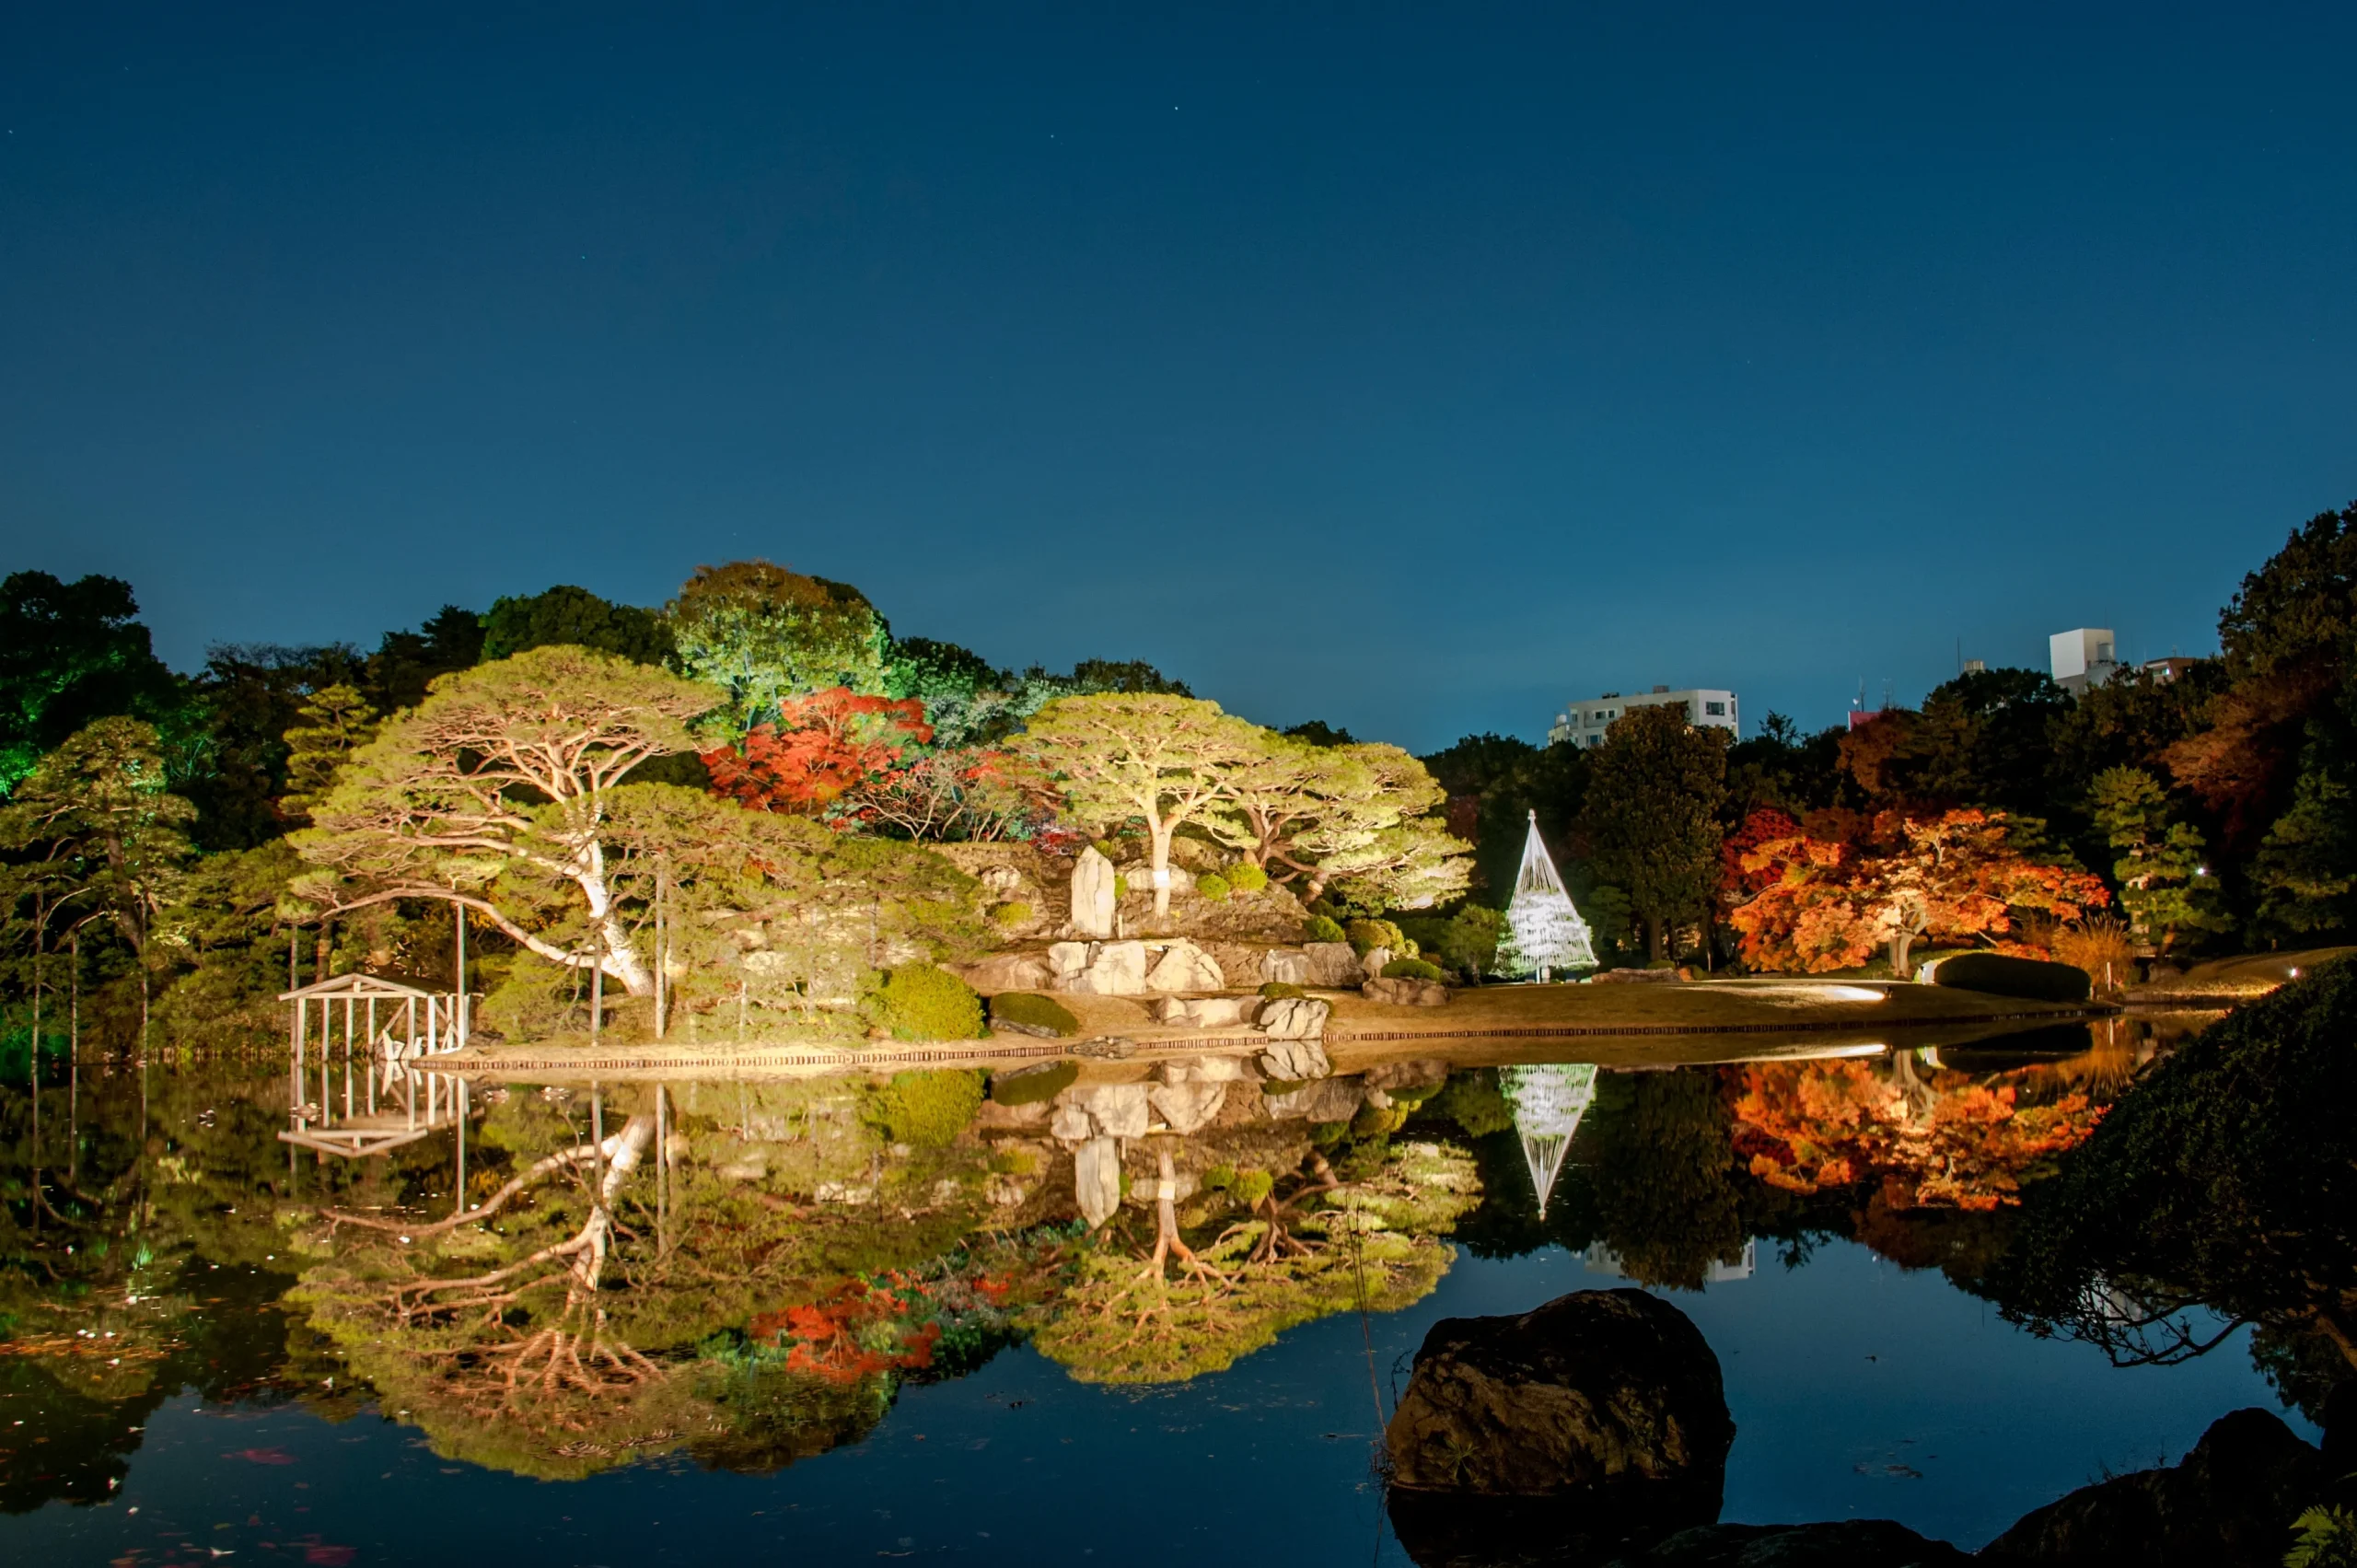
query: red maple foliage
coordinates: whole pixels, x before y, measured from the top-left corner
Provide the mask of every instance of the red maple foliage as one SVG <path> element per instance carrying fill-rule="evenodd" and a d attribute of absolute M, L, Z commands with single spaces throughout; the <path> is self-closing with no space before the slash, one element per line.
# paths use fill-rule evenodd
<path fill-rule="evenodd" d="M 2017 1202 L 2019 1186 L 2035 1167 L 2085 1140 L 2104 1112 L 2084 1087 L 2072 1086 L 2049 1098 L 2025 1098 L 2021 1074 L 1985 1084 L 1962 1072 L 1920 1072 L 1910 1060 L 1878 1064 L 1852 1061 L 1755 1064 L 1745 1068 L 1735 1086 L 1736 1151 L 1763 1182 L 1798 1193 L 1871 1184 L 1886 1208 L 1945 1207 L 1980 1211 Z"/>
<path fill-rule="evenodd" d="M 820 816 L 850 792 L 875 784 L 905 766 L 910 750 L 928 745 L 934 736 L 920 700 L 863 696 L 840 687 L 781 702 L 781 722 L 755 726 L 739 747 L 721 747 L 701 753 L 716 792 L 756 808 L 789 814 Z"/>
<path fill-rule="evenodd" d="M 2009 842 L 2006 814 L 1975 808 L 1919 815 L 1891 809 L 1864 819 L 1831 813 L 1803 825 L 1780 811 L 1757 811 L 1728 844 L 1723 883 L 1745 958 L 1755 970 L 1816 972 L 1858 967 L 1887 944 L 1894 972 L 1904 973 L 1910 946 L 1924 937 L 1978 939 L 2020 950 L 2020 945 L 2003 941 L 2013 932 L 2016 912 L 2034 912 L 2066 923 L 2109 902 L 2108 890 L 2089 872 L 2033 860 Z"/>

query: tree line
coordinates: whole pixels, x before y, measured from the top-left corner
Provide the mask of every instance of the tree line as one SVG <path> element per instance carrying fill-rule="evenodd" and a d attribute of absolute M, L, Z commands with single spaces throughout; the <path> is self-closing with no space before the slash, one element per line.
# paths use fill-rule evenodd
<path fill-rule="evenodd" d="M 1894 708 L 1810 735 L 1772 712 L 1747 739 L 1688 727 L 1674 709 L 1631 709 L 1595 751 L 1480 734 L 1423 760 L 1447 792 L 1451 826 L 1478 847 L 1475 899 L 1502 903 L 1532 810 L 1599 938 L 1622 951 L 1785 970 L 1907 964 L 1921 946 L 1993 945 L 2102 962 L 2175 961 L 2209 950 L 2322 946 L 2357 933 L 2357 505 L 2310 518 L 2243 582 L 2220 616 L 2220 655 L 2122 673 L 2074 697 L 2038 669 L 1969 670 L 1933 689 L 1917 709 Z"/>
<path fill-rule="evenodd" d="M 1248 723 L 1142 663 L 1086 660 L 1068 673 L 1005 670 L 946 642 L 898 637 L 858 589 L 756 560 L 700 570 L 661 610 L 614 604 L 573 586 L 500 601 L 480 616 L 447 606 L 417 631 L 388 633 L 377 648 L 216 646 L 194 677 L 176 677 L 154 657 L 127 584 L 20 572 L 0 584 L 0 619 L 20 631 L 0 676 L 0 754 L 9 768 L 0 841 L 16 985 L 35 1014 L 64 987 L 69 1039 L 84 1015 L 145 1025 L 166 990 L 176 1026 L 198 1027 L 299 981 L 358 969 L 446 977 L 473 929 L 478 981 L 494 986 L 490 1019 L 533 1030 L 610 994 L 663 1024 L 679 1007 L 781 1008 L 805 1020 L 862 994 L 891 963 L 967 955 L 990 944 L 976 885 L 922 845 L 951 840 L 1031 840 L 1055 850 L 1132 842 L 1158 920 L 1170 914 L 1173 844 L 1196 839 L 1229 870 L 1195 885 L 1205 897 L 1281 884 L 1333 916 L 1434 906 L 1462 892 L 1465 848 L 1446 832 L 1438 785 L 1407 752 L 1314 726 L 1294 735 Z"/>

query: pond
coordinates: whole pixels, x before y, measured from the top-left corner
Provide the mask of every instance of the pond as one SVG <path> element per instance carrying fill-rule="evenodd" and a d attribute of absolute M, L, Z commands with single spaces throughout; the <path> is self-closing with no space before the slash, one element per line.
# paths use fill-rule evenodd
<path fill-rule="evenodd" d="M 1676 1304 L 1715 1353 L 1736 1429 L 1719 1516 L 1749 1523 L 1885 1516 L 1972 1549 L 2031 1509 L 2106 1474 L 2177 1460 L 2220 1414 L 2258 1404 L 2314 1439 L 2285 1352 L 2192 1309 L 2172 1319 L 2212 1348 L 2150 1357 L 2100 1333 L 2039 1335 L 2009 1317 L 2001 1261 L 2016 1237 L 2019 1191 L 2090 1129 L 2166 1040 L 2115 1022 L 2067 1051 L 1821 1054 L 1636 1071 L 1432 1049 L 1313 1084 L 1263 1083 L 1217 1062 L 1081 1062 L 1076 1073 L 919 1071 L 851 1078 L 470 1084 L 454 1117 L 448 1084 L 377 1154 L 349 1158 L 305 1139 L 336 1119 L 273 1063 L 44 1063 L 37 1138 L 22 1055 L 6 1100 L 7 1278 L 0 1375 L 0 1559 L 28 1562 L 417 1562 L 443 1551 L 514 1564 L 684 1561 L 732 1553 L 817 1562 L 908 1556 L 1036 1562 L 1193 1561 L 1248 1538 L 1253 1557 L 1408 1563 L 1385 1501 L 1382 1433 L 1427 1329 L 1444 1318 L 1519 1314 L 1571 1291 L 1639 1287 Z M 376 1084 L 390 1128 L 423 1079 L 396 1070 Z"/>

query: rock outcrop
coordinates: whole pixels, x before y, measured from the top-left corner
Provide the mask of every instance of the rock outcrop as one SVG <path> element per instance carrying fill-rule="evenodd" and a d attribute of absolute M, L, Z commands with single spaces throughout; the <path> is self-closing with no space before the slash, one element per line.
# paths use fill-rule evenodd
<path fill-rule="evenodd" d="M 2131 1473 L 2084 1487 L 2026 1516 L 1982 1550 L 1979 1560 L 1996 1564 L 2032 1564 L 2051 1568 L 2135 1562 L 2147 1568 L 2275 1568 L 2292 1544 L 2291 1523 L 2327 1479 L 2322 1456 L 2269 1411 L 2252 1407 L 2232 1412 L 2215 1421 L 2178 1466 Z"/>
<path fill-rule="evenodd" d="M 1256 997 L 1220 997 L 1190 999 L 1165 997 L 1153 1004 L 1153 1015 L 1158 1023 L 1205 1029 L 1239 1027 L 1250 1021 L 1251 1014 L 1261 1005 Z"/>
<path fill-rule="evenodd" d="M 1362 994 L 1370 1000 L 1395 1005 L 1442 1006 L 1450 1000 L 1447 989 L 1443 983 L 1409 979 L 1372 978 L 1364 981 L 1360 988 Z"/>
<path fill-rule="evenodd" d="M 1258 1066 L 1265 1078 L 1281 1083 L 1300 1083 L 1324 1079 L 1331 1075 L 1332 1067 L 1319 1042 L 1314 1040 L 1271 1040 L 1258 1061 Z"/>
<path fill-rule="evenodd" d="M 1254 1024 L 1273 1040 L 1310 1040 L 1322 1038 L 1332 1009 L 1330 1003 L 1316 998 L 1276 998 L 1260 1005 L 1254 1017 Z"/>
<path fill-rule="evenodd" d="M 1302 948 L 1309 968 L 1309 978 L 1302 983 L 1328 989 L 1352 989 L 1361 984 L 1367 976 L 1355 953 L 1348 942 L 1308 943 Z"/>
<path fill-rule="evenodd" d="M 1116 872 L 1108 859 L 1092 845 L 1083 849 L 1072 873 L 1070 929 L 1074 935 L 1097 941 L 1115 937 L 1117 900 L 1114 888 Z"/>
<path fill-rule="evenodd" d="M 1677 1308 L 1639 1290 L 1574 1292 L 1516 1318 L 1447 1318 L 1433 1326 L 1417 1353 L 1411 1382 L 1386 1433 L 1398 1488 L 1489 1495 L 1548 1495 L 1657 1486 L 1690 1490 L 1716 1500 L 1735 1428 L 1724 1400 L 1719 1364 L 1697 1328 Z"/>
<path fill-rule="evenodd" d="M 1308 954 L 1299 948 L 1280 948 L 1270 949 L 1261 959 L 1261 974 L 1263 981 L 1306 986 L 1314 983 L 1314 969 Z"/>
<path fill-rule="evenodd" d="M 1349 1121 L 1356 1113 L 1364 1098 L 1362 1082 L 1354 1077 L 1327 1076 L 1283 1093 L 1267 1095 L 1264 1107 L 1272 1120 L 1302 1119 L 1314 1124 Z"/>
<path fill-rule="evenodd" d="M 1216 962 L 1192 942 L 1181 939 L 1168 942 L 1144 979 L 1147 989 L 1157 992 L 1215 992 L 1224 988 L 1226 981 Z"/>
<path fill-rule="evenodd" d="M 1066 1089 L 1058 1098 L 1051 1129 L 1053 1135 L 1069 1143 L 1099 1136 L 1135 1138 L 1145 1135 L 1149 1121 L 1148 1086 L 1142 1084 L 1100 1084 Z"/>
<path fill-rule="evenodd" d="M 1084 994 L 1138 995 L 1146 991 L 1147 957 L 1144 943 L 1133 940 L 1088 943 L 1062 941 L 1049 947 L 1048 958 L 1053 971 L 1052 988 Z"/>
<path fill-rule="evenodd" d="M 1225 1083 L 1184 1083 L 1174 1085 L 1151 1085 L 1147 1091 L 1151 1110 L 1172 1133 L 1184 1135 L 1197 1132 L 1217 1117 L 1225 1104 L 1229 1086 Z"/>
<path fill-rule="evenodd" d="M 1032 953 L 1003 953 L 953 970 L 974 991 L 988 995 L 1006 992 L 1039 991 L 1048 989 L 1055 982 L 1056 971 L 1046 955 Z"/>
<path fill-rule="evenodd" d="M 1119 1209 L 1120 1167 L 1117 1142 L 1109 1136 L 1086 1142 L 1074 1155 L 1074 1175 L 1077 1203 L 1084 1219 L 1092 1226 L 1100 1225 Z"/>

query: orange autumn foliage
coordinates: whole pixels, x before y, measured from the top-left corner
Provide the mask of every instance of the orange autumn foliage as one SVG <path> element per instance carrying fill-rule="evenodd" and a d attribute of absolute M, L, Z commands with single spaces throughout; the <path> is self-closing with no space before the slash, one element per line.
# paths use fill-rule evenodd
<path fill-rule="evenodd" d="M 1736 1154 L 1748 1156 L 1751 1173 L 1771 1185 L 1805 1195 L 1829 1188 L 1874 1184 L 1887 1208 L 1943 1207 L 1984 1211 L 2017 1202 L 2021 1180 L 2034 1167 L 2085 1140 L 2103 1113 L 2084 1089 L 2073 1087 L 2048 1100 L 2023 1103 L 2021 1082 L 1981 1083 L 1960 1072 L 1917 1073 L 1910 1063 L 1895 1061 L 1885 1067 L 1856 1062 L 1759 1064 L 1745 1068 L 1736 1087 Z"/>
<path fill-rule="evenodd" d="M 920 700 L 863 696 L 839 687 L 803 697 L 783 700 L 779 723 L 757 726 L 738 747 L 721 747 L 701 753 L 715 791 L 750 807 L 790 814 L 819 816 L 852 791 L 872 786 L 903 767 L 909 750 L 930 744 L 933 734 Z"/>
<path fill-rule="evenodd" d="M 2035 911 L 2066 922 L 2109 902 L 2108 890 L 2091 873 L 2033 860 L 2008 842 L 2009 822 L 2003 812 L 1969 808 L 1922 815 L 1888 809 L 1865 819 L 1830 812 L 1804 824 L 1778 810 L 1758 810 L 1729 842 L 1723 881 L 1744 957 L 1755 970 L 1818 972 L 1860 966 L 1887 944 L 1895 968 L 1903 968 L 1908 947 L 1922 938 L 1971 939 L 2005 946 L 2018 911 Z"/>
<path fill-rule="evenodd" d="M 853 1279 L 826 1299 L 755 1316 L 746 1327 L 750 1340 L 787 1350 L 785 1369 L 837 1382 L 852 1382 L 876 1373 L 930 1369 L 944 1330 L 933 1288 L 895 1272 L 877 1280 Z M 975 1297 L 993 1304 L 1004 1299 L 1011 1287 L 1003 1282 L 979 1276 L 967 1283 Z"/>

